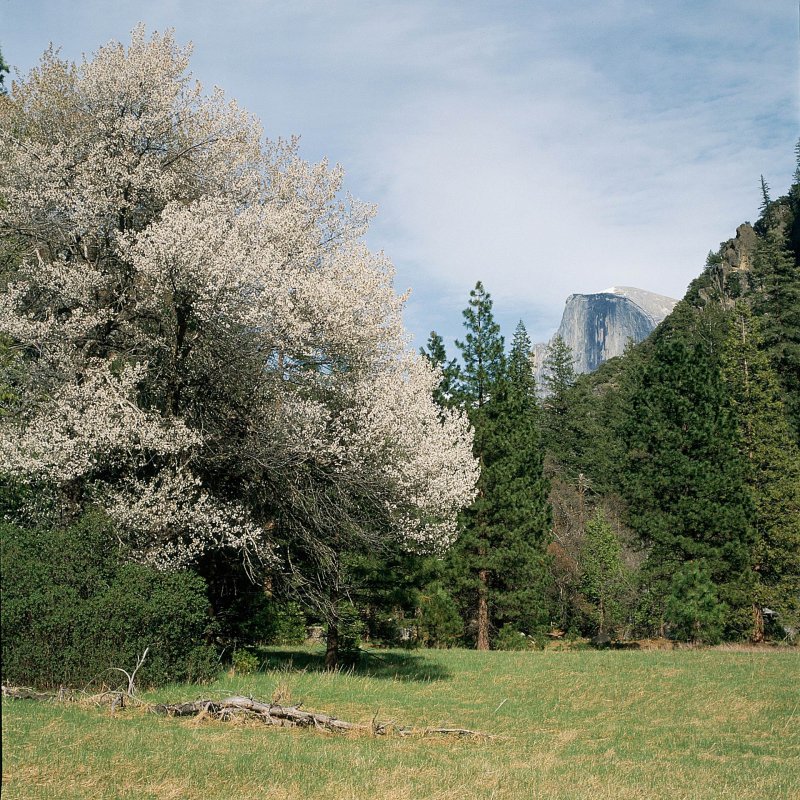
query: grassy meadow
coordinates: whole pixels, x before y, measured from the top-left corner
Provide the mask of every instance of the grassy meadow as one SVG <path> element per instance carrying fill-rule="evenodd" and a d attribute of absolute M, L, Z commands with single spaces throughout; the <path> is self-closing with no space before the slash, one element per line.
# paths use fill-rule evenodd
<path fill-rule="evenodd" d="M 174 686 L 144 695 L 148 702 L 164 702 L 239 694 L 327 711 L 350 721 L 393 720 L 399 725 L 468 727 L 491 737 L 462 739 L 416 735 L 379 737 L 263 727 L 253 723 L 164 718 L 133 708 L 110 715 L 108 708 L 4 700 L 2 709 L 4 798 L 95 798 L 241 800 L 248 798 L 425 799 L 532 798 L 637 798 L 769 800 L 800 797 L 800 652 L 738 649 L 623 651 L 546 650 L 542 652 L 378 651 L 356 670 L 334 674 L 322 673 L 320 653 L 304 648 L 266 650 L 262 671 L 244 676 L 225 676 L 210 686 Z"/>

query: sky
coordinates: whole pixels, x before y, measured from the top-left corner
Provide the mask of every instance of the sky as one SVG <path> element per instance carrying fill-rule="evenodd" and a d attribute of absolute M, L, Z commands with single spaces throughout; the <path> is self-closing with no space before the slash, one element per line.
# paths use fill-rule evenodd
<path fill-rule="evenodd" d="M 443 335 L 452 355 L 453 340 L 463 335 L 461 313 L 477 280 L 487 287 L 507 341 L 521 318 L 535 342 L 552 336 L 569 294 L 597 292 L 613 286 L 635 286 L 679 299 L 702 269 L 708 252 L 735 234 L 737 224 L 757 218 L 762 174 L 776 197 L 786 192 L 795 168 L 795 144 L 800 133 L 798 0 L 409 0 L 213 0 L 0 0 L 0 48 L 11 67 L 27 73 L 51 41 L 75 61 L 111 40 L 126 42 L 138 21 L 150 31 L 173 28 L 178 43 L 194 42 L 191 72 L 210 90 L 215 84 L 261 119 L 269 139 L 299 134 L 302 157 L 342 164 L 348 193 L 378 205 L 378 215 L 367 237 L 371 249 L 385 251 L 396 267 L 396 290 L 412 289 L 405 318 L 414 346 L 422 345 L 433 328 Z"/>

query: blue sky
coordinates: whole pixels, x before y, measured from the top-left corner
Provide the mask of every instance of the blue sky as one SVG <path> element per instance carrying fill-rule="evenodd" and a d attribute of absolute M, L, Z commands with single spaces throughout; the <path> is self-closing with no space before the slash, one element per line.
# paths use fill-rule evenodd
<path fill-rule="evenodd" d="M 557 325 L 567 295 L 627 284 L 679 298 L 703 266 L 707 252 L 734 234 L 737 224 L 757 216 L 762 173 L 776 196 L 786 191 L 794 169 L 794 146 L 798 136 L 798 5 L 796 0 L 544 0 L 478 2 L 459 0 L 392 2 L 350 0 L 274 2 L 251 0 L 116 0 L 0 0 L 0 46 L 8 63 L 26 73 L 51 40 L 76 61 L 113 38 L 125 42 L 137 21 L 157 31 L 172 26 L 179 42 L 193 41 L 192 73 L 210 89 L 215 83 L 261 119 L 270 138 L 300 134 L 303 157 L 342 163 L 349 193 L 379 205 L 379 215 L 368 237 L 371 248 L 385 250 L 396 266 L 398 291 L 413 288 L 405 323 L 419 345 L 433 327 L 450 341 L 461 334 L 461 311 L 476 280 L 484 280 L 508 339 L 521 317 L 535 340 L 547 340 Z"/>

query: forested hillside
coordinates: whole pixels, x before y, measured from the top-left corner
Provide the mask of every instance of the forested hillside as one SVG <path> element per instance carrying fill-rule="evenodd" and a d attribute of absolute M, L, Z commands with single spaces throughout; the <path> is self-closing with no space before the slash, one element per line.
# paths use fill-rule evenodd
<path fill-rule="evenodd" d="M 788 194 L 773 201 L 763 180 L 761 214 L 755 225 L 740 225 L 736 237 L 709 254 L 705 270 L 691 285 L 684 299 L 646 342 L 574 383 L 558 400 L 564 422 L 549 441 L 556 519 L 554 547 L 561 553 L 562 543 L 581 536 L 574 508 L 594 507 L 614 520 L 637 568 L 637 603 L 630 610 L 635 628 L 647 633 L 681 632 L 688 637 L 761 639 L 772 623 L 774 636 L 798 625 L 800 574 L 800 462 L 798 456 L 800 377 L 800 271 L 799 266 L 800 192 L 797 177 Z M 578 595 L 569 612 L 580 616 L 581 599 Z"/>
<path fill-rule="evenodd" d="M 502 338 L 491 317 L 491 302 L 479 284 L 466 314 L 467 340 L 459 346 L 463 368 L 448 360 L 439 337 L 432 333 L 426 353 L 446 375 L 436 395 L 441 405 L 465 407 L 476 429 L 476 453 L 482 468 L 478 500 L 463 518 L 464 534 L 447 559 L 448 589 L 458 601 L 467 636 L 485 647 L 487 619 L 497 643 L 514 645 L 512 631 L 534 637 L 547 632 L 618 636 L 665 636 L 690 641 L 787 639 L 800 625 L 800 268 L 800 187 L 796 177 L 788 194 L 773 201 L 762 179 L 762 212 L 755 225 L 741 224 L 735 238 L 721 244 L 675 309 L 646 341 L 587 375 L 576 375 L 569 346 L 555 336 L 538 371 L 544 375 L 546 398 L 534 404 L 527 417 L 515 419 L 505 407 L 506 385 L 520 373 L 503 360 Z M 512 486 L 522 491 L 512 503 L 517 512 L 527 505 L 526 550 L 519 550 L 498 522 L 488 522 L 503 508 Z M 526 589 L 525 613 L 504 601 L 504 577 L 516 572 Z M 518 362 L 521 322 L 509 358 Z M 491 479 L 501 462 L 506 484 Z M 535 519 L 553 523 L 537 534 Z M 464 593 L 469 576 L 473 576 L 471 596 Z M 492 570 L 505 559 L 515 566 Z M 550 486 L 546 503 L 541 487 Z"/>

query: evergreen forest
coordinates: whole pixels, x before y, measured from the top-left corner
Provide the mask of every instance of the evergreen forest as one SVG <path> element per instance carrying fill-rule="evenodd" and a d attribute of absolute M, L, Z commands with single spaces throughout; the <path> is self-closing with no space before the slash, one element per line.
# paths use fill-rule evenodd
<path fill-rule="evenodd" d="M 475 453 L 482 467 L 477 499 L 462 515 L 463 535 L 442 562 L 443 588 L 458 610 L 462 637 L 479 648 L 525 646 L 544 636 L 586 636 L 605 643 L 643 637 L 662 637 L 689 642 L 793 640 L 800 619 L 800 203 L 800 166 L 788 194 L 773 200 L 762 178 L 760 215 L 755 224 L 741 224 L 733 238 L 708 255 L 706 265 L 672 313 L 648 338 L 590 374 L 575 376 L 570 350 L 558 336 L 550 343 L 544 366 L 544 386 L 535 390 L 528 337 L 520 321 L 507 355 L 487 291 L 478 283 L 464 312 L 465 340 L 457 342 L 460 358 L 449 360 L 440 337 L 432 333 L 424 354 L 443 370 L 436 402 L 465 408 L 475 428 Z"/>

